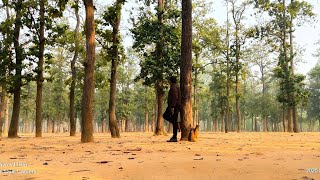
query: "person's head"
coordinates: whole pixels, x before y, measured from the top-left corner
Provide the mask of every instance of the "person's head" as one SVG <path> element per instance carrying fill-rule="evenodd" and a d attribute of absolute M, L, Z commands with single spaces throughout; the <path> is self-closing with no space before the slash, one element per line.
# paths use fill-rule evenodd
<path fill-rule="evenodd" d="M 176 77 L 172 76 L 169 78 L 169 82 L 171 86 L 171 84 L 176 84 L 177 82 L 177 81 Z"/>

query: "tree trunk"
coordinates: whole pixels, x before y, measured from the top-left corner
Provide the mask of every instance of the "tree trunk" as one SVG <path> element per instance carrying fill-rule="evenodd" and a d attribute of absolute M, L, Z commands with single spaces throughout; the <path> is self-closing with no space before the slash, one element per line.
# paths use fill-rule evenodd
<path fill-rule="evenodd" d="M 148 132 L 149 130 L 149 116 L 148 109 L 147 94 L 147 88 L 145 88 L 145 132 Z"/>
<path fill-rule="evenodd" d="M 214 122 L 214 131 L 217 132 L 218 130 L 218 124 L 219 124 L 218 120 L 218 116 L 216 113 L 214 120 L 215 124 Z"/>
<path fill-rule="evenodd" d="M 194 104 L 193 108 L 194 112 L 193 121 L 193 126 L 197 125 L 198 123 L 198 104 L 197 93 L 197 89 L 198 73 L 198 66 L 199 56 L 199 52 L 196 52 L 195 54 L 196 58 L 195 71 L 194 88 Z"/>
<path fill-rule="evenodd" d="M 293 18 L 291 14 L 290 19 L 290 28 L 289 32 L 290 42 L 290 63 L 291 69 L 290 67 L 291 75 L 294 76 L 294 63 L 293 58 L 294 60 L 293 43 Z M 293 121 L 293 131 L 296 133 L 300 132 L 299 131 L 298 127 L 297 112 L 296 113 L 297 109 L 295 100 L 295 96 L 294 93 L 291 93 L 290 96 L 291 100 L 293 103 L 292 109 L 293 117 L 292 115 Z M 291 0 L 291 4 L 293 4 L 293 0 Z M 291 83 L 293 87 L 293 82 L 291 82 Z"/>
<path fill-rule="evenodd" d="M 283 132 L 286 132 L 286 127 L 285 123 L 286 119 L 285 113 L 285 109 L 283 106 L 282 115 L 283 128 Z"/>
<path fill-rule="evenodd" d="M 303 118 L 303 114 L 302 116 L 303 109 L 301 109 L 300 116 L 300 132 L 304 131 L 303 130 L 303 126 L 302 128 L 303 124 L 302 126 Z"/>
<path fill-rule="evenodd" d="M 130 127 L 130 123 L 128 118 L 126 116 L 124 120 L 125 120 L 125 132 L 129 132 L 130 130 L 129 125 Z"/>
<path fill-rule="evenodd" d="M 14 94 L 13 104 L 12 117 L 8 134 L 9 139 L 10 138 L 17 138 L 18 136 L 18 126 L 20 114 L 21 89 L 22 83 L 21 79 L 22 67 L 22 62 L 24 57 L 23 54 L 23 49 L 20 44 L 19 40 L 21 25 L 22 10 L 23 2 L 22 0 L 18 0 L 18 1 L 15 8 L 16 14 L 14 25 L 15 25 L 13 35 L 14 33 L 14 46 L 16 57 L 14 85 L 13 96 Z"/>
<path fill-rule="evenodd" d="M 254 115 L 252 115 L 252 132 L 256 131 L 255 130 L 255 126 L 254 125 L 255 123 L 254 118 L 255 120 Z"/>
<path fill-rule="evenodd" d="M 116 11 L 116 16 L 113 23 L 112 42 L 113 40 L 112 51 L 112 62 L 111 73 L 110 90 L 110 94 L 109 115 L 109 125 L 111 133 L 111 137 L 114 138 L 120 138 L 120 134 L 119 129 L 116 122 L 116 109 L 115 105 L 116 91 L 117 70 L 118 62 L 118 55 L 119 37 L 118 39 L 119 34 L 119 30 L 121 15 L 121 11 L 123 0 L 117 0 L 115 5 Z"/>
<path fill-rule="evenodd" d="M 39 1 L 40 5 L 40 15 L 39 13 L 40 21 L 39 40 L 39 53 L 38 57 L 39 59 L 38 63 L 37 76 L 37 84 L 36 103 L 36 132 L 35 136 L 38 137 L 42 137 L 42 100 L 43 82 L 44 80 L 43 75 L 44 57 L 45 39 L 44 35 L 45 27 L 45 16 L 44 18 L 45 11 L 45 0 L 41 0 Z"/>
<path fill-rule="evenodd" d="M 258 132 L 257 121 L 257 117 L 254 117 L 255 123 L 255 132 Z"/>
<path fill-rule="evenodd" d="M 8 95 L 5 99 L 5 111 L 4 109 L 5 114 L 3 115 L 5 115 L 4 120 L 4 127 L 3 134 L 7 134 L 6 135 L 8 134 L 9 124 L 9 105 L 10 99 L 9 101 L 9 97 Z"/>
<path fill-rule="evenodd" d="M 243 128 L 245 132 L 246 130 L 246 113 L 244 111 L 243 122 Z"/>
<path fill-rule="evenodd" d="M 0 106 L 0 137 L 2 137 L 4 131 L 4 127 L 3 126 L 5 123 L 5 115 L 6 99 L 6 89 L 4 84 L 5 83 L 1 84 L 1 94 L 0 99 L 1 97 Z"/>
<path fill-rule="evenodd" d="M 85 29 L 86 39 L 86 56 L 85 65 L 84 84 L 83 88 L 82 109 L 81 113 L 82 115 L 81 142 L 85 143 L 94 141 L 93 134 L 93 120 L 94 112 L 93 114 L 94 84 L 94 77 L 95 55 L 95 30 L 94 15 L 94 11 L 93 0 L 84 0 L 86 15 Z"/>
<path fill-rule="evenodd" d="M 263 131 L 266 132 L 267 132 L 267 119 L 265 115 L 262 116 L 263 126 Z"/>
<path fill-rule="evenodd" d="M 225 124 L 225 115 L 223 114 L 225 114 L 223 110 L 221 113 L 221 132 L 225 132 L 225 126 L 224 128 Z"/>
<path fill-rule="evenodd" d="M 23 124 L 24 122 L 24 133 L 27 133 L 28 131 L 28 127 L 27 129 L 28 125 L 28 120 L 29 122 L 28 118 L 29 114 L 28 116 L 28 110 L 25 110 L 25 116 Z"/>
<path fill-rule="evenodd" d="M 51 133 L 55 133 L 55 118 L 52 118 L 52 126 Z"/>
<path fill-rule="evenodd" d="M 229 1 L 227 1 L 227 27 L 226 38 L 227 52 L 226 56 L 227 66 L 227 76 L 226 93 L 226 109 L 225 114 L 226 112 L 225 127 L 225 133 L 228 133 L 229 120 L 230 114 L 230 104 L 229 100 L 230 94 L 230 67 L 229 50 L 229 5 Z M 224 118 L 223 121 L 224 123 Z"/>
<path fill-rule="evenodd" d="M 155 131 L 155 135 L 163 135 L 164 133 L 163 120 L 162 116 L 163 106 L 163 98 L 164 94 L 163 87 L 157 83 L 156 86 L 156 91 L 157 107 L 157 115 Z"/>
<path fill-rule="evenodd" d="M 153 109 L 152 120 L 151 131 L 154 132 L 155 132 L 155 123 L 156 119 L 155 121 L 156 117 L 156 108 L 157 110 L 156 106 L 157 108 L 157 104 L 156 102 Z"/>
<path fill-rule="evenodd" d="M 181 73 L 180 77 L 181 83 L 180 82 L 181 96 L 181 134 L 181 140 L 188 140 L 188 136 L 190 131 L 192 121 L 192 104 L 191 100 L 192 82 L 192 0 L 182 0 L 182 25 L 181 48 L 181 65 L 180 69 Z"/>
<path fill-rule="evenodd" d="M 71 74 L 72 72 L 70 91 L 70 101 L 69 106 L 70 111 L 69 115 L 70 119 L 70 136 L 75 136 L 76 132 L 76 128 L 75 109 L 75 89 L 77 74 L 75 64 L 78 58 L 79 52 L 79 28 L 80 24 L 79 5 L 79 1 L 77 0 L 75 2 L 74 11 L 75 9 L 76 23 L 76 27 L 74 31 L 75 45 L 75 50 L 73 58 L 71 62 Z"/>
<path fill-rule="evenodd" d="M 45 132 L 49 133 L 50 131 L 51 126 L 50 121 L 51 123 L 50 118 L 50 116 L 47 116 L 47 131 Z"/>

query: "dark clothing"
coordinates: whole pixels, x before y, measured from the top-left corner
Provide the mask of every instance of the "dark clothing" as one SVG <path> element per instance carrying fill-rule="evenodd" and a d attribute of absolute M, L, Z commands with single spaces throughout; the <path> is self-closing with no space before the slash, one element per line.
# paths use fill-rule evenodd
<path fill-rule="evenodd" d="M 172 84 L 174 85 L 171 85 L 168 95 L 168 106 L 166 111 L 169 111 L 171 114 L 171 108 L 174 108 L 174 112 L 173 114 L 168 121 L 172 123 L 173 125 L 173 137 L 175 138 L 177 137 L 178 127 L 178 115 L 180 110 L 181 104 L 180 89 L 176 84 Z"/>
<path fill-rule="evenodd" d="M 168 107 L 171 108 L 175 108 L 180 109 L 181 104 L 180 89 L 176 84 L 172 85 L 171 85 L 168 95 Z"/>

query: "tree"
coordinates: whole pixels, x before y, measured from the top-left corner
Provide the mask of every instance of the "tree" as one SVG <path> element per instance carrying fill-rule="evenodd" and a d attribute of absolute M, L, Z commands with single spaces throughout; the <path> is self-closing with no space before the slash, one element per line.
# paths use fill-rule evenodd
<path fill-rule="evenodd" d="M 9 139 L 10 138 L 17 138 L 18 136 L 18 125 L 20 114 L 20 109 L 21 103 L 20 105 L 21 95 L 21 89 L 22 83 L 21 79 L 22 73 L 22 66 L 23 66 L 22 62 L 25 56 L 24 53 L 22 45 L 21 45 L 19 40 L 20 36 L 20 31 L 22 27 L 22 17 L 24 5 L 23 0 L 17 0 L 19 1 L 12 2 L 16 13 L 14 25 L 13 35 L 14 37 L 14 45 L 16 61 L 15 66 L 15 72 L 13 89 L 13 93 L 14 97 L 13 102 L 12 117 L 8 134 Z"/>
<path fill-rule="evenodd" d="M 313 67 L 309 73 L 309 83 L 310 81 L 309 87 L 310 95 L 309 100 L 309 104 L 307 108 L 307 110 L 308 118 L 311 120 L 318 120 L 319 122 L 320 123 L 320 108 L 319 104 L 320 96 L 320 65 L 318 62 L 315 67 Z M 319 132 L 320 130 L 320 124 L 319 125 Z"/>
<path fill-rule="evenodd" d="M 111 136 L 114 138 L 120 138 L 120 134 L 119 129 L 116 122 L 116 111 L 115 102 L 116 96 L 117 72 L 119 48 L 119 29 L 121 17 L 121 14 L 122 4 L 126 1 L 122 0 L 116 0 L 113 15 L 111 22 L 113 28 L 112 33 L 112 60 L 111 71 L 110 92 L 109 113 L 109 127 L 111 132 Z"/>
<path fill-rule="evenodd" d="M 76 26 L 74 32 L 74 54 L 73 58 L 71 62 L 71 70 L 72 74 L 70 90 L 69 100 L 70 111 L 69 115 L 70 121 L 70 136 L 75 136 L 76 131 L 75 106 L 75 91 L 77 74 L 75 65 L 77 61 L 79 54 L 79 28 L 80 24 L 79 5 L 79 0 L 75 0 L 74 4 L 72 7 L 74 8 L 76 19 Z"/>
<path fill-rule="evenodd" d="M 164 134 L 163 121 L 162 117 L 164 92 L 167 84 L 167 80 L 171 76 L 176 76 L 179 74 L 180 56 L 180 39 L 179 20 L 180 14 L 175 5 L 165 6 L 164 5 L 162 0 L 159 0 L 156 8 L 157 14 L 155 15 L 147 7 L 144 11 L 142 7 L 137 20 L 133 19 L 134 23 L 134 28 L 131 29 L 135 41 L 134 42 L 133 48 L 141 55 L 142 61 L 140 62 L 141 70 L 136 80 L 142 80 L 144 85 L 151 86 L 155 88 L 156 95 L 157 111 L 155 135 L 160 135 Z"/>
<path fill-rule="evenodd" d="M 84 79 L 83 92 L 82 101 L 81 116 L 82 114 L 81 142 L 85 143 L 94 141 L 93 134 L 93 109 L 94 87 L 94 77 L 95 55 L 95 30 L 94 15 L 94 11 L 93 0 L 84 0 L 85 9 L 86 13 L 85 32 L 86 36 L 86 59 L 84 63 L 85 70 Z"/>
<path fill-rule="evenodd" d="M 187 140 L 189 135 L 192 121 L 192 104 L 191 100 L 192 80 L 192 4 L 191 0 L 182 0 L 182 24 L 181 47 L 181 68 L 180 66 L 181 73 L 180 77 L 181 101 L 181 140 Z"/>

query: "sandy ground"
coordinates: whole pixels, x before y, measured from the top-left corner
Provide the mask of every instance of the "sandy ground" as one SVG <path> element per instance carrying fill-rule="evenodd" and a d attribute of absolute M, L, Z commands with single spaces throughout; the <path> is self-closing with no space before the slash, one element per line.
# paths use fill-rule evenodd
<path fill-rule="evenodd" d="M 320 133 L 300 133 L 296 134 L 282 133 L 201 133 L 199 142 L 189 142 L 167 143 L 168 136 L 154 136 L 150 133 L 122 133 L 120 139 L 112 139 L 109 134 L 95 134 L 95 143 L 80 143 L 80 135 L 69 137 L 67 133 L 62 134 L 46 134 L 41 138 L 34 138 L 32 134 L 19 134 L 23 138 L 13 139 L 3 138 L 0 142 L 0 180 L 25 179 L 29 180 L 64 179 L 78 179 L 82 180 L 93 179 L 111 179 L 120 180 L 124 179 L 141 180 L 172 180 L 241 179 L 245 180 L 254 179 L 284 179 L 295 180 L 320 179 Z"/>

